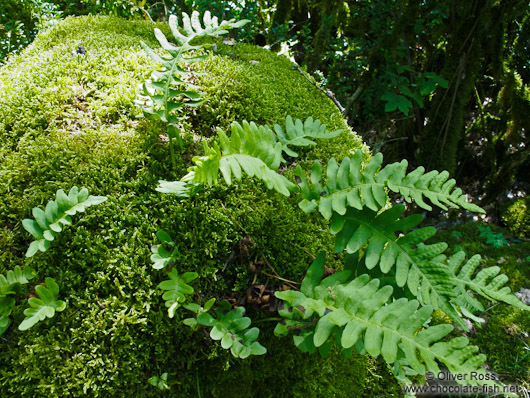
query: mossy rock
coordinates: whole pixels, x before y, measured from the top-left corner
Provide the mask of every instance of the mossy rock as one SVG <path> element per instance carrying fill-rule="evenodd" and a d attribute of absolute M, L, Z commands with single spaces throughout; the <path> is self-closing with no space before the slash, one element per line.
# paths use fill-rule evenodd
<path fill-rule="evenodd" d="M 106 397 L 197 396 L 199 388 L 203 396 L 328 396 L 345 397 L 383 394 L 399 395 L 398 385 L 385 367 L 359 355 L 346 360 L 335 353 L 326 359 L 300 353 L 289 339 L 278 339 L 271 334 L 275 323 L 263 321 L 268 315 L 248 308 L 252 320 L 262 320 L 260 340 L 269 350 L 268 355 L 239 361 L 200 331 L 194 332 L 180 322 L 189 315 L 182 309 L 170 320 L 157 285 L 166 275 L 151 268 L 150 256 L 157 229 L 166 229 L 175 239 L 179 249 L 178 270 L 199 272 L 194 299 L 202 303 L 211 297 L 242 297 L 254 278 L 240 255 L 240 241 L 248 234 L 255 245 L 250 248 L 250 258 L 265 256 L 281 276 L 298 282 L 312 260 L 308 254 L 332 249 L 332 237 L 324 231 L 320 218 L 299 211 L 296 198 L 289 199 L 266 189 L 257 181 L 247 180 L 228 187 L 222 185 L 204 190 L 201 195 L 185 201 L 155 191 L 159 179 L 174 179 L 184 175 L 202 139 L 210 139 L 212 128 L 228 126 L 233 120 L 249 119 L 261 123 L 281 123 L 288 113 L 297 119 L 311 116 L 345 133 L 305 153 L 302 161 L 334 155 L 340 158 L 360 148 L 369 153 L 358 137 L 350 131 L 333 104 L 292 69 L 288 60 L 252 46 L 223 47 L 199 68 L 202 87 L 208 94 L 209 102 L 182 122 L 186 150 L 179 158 L 177 170 L 172 170 L 164 125 L 144 119 L 135 104 L 142 79 L 154 66 L 140 47 L 140 39 L 157 48 L 152 24 L 104 17 L 69 18 L 39 36 L 29 48 L 0 69 L 0 272 L 28 264 L 37 270 L 39 283 L 46 275 L 56 279 L 68 309 L 22 333 L 16 327 L 23 319 L 23 304 L 12 313 L 13 324 L 0 338 L 0 391 L 2 396 L 60 397 L 69 396 Z M 58 188 L 66 190 L 75 185 L 88 188 L 90 194 L 108 196 L 108 200 L 76 216 L 73 224 L 59 234 L 48 251 L 27 259 L 24 254 L 31 240 L 20 221 L 31 216 L 31 209 L 53 199 Z M 168 372 L 168 394 L 147 383 L 148 378 Z M 71 56 L 79 43 L 85 45 L 87 56 Z M 256 282 L 268 283 L 262 274 Z M 236 261 L 227 261 L 234 252 Z"/>
<path fill-rule="evenodd" d="M 530 198 L 521 198 L 512 202 L 502 214 L 502 219 L 504 223 L 512 233 L 521 237 L 530 238 Z"/>

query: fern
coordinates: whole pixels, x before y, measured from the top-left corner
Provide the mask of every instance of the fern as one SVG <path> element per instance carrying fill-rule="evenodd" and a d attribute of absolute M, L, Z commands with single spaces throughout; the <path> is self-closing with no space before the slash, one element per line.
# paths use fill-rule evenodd
<path fill-rule="evenodd" d="M 179 122 L 175 113 L 184 106 L 191 107 L 196 107 L 202 104 L 204 93 L 196 90 L 198 88 L 186 81 L 185 77 L 189 72 L 182 68 L 181 64 L 191 64 L 206 59 L 207 55 L 186 56 L 191 52 L 202 49 L 204 45 L 192 45 L 191 42 L 198 37 L 209 36 L 213 37 L 227 34 L 229 29 L 243 27 L 249 20 L 244 20 L 237 22 L 233 20 L 218 22 L 217 17 L 212 17 L 209 11 L 205 12 L 203 19 L 204 28 L 199 19 L 199 13 L 194 11 L 191 16 L 182 12 L 184 33 L 180 33 L 176 16 L 172 15 L 169 18 L 169 26 L 178 45 L 171 44 L 159 29 L 155 28 L 155 36 L 163 48 L 170 54 L 170 58 L 161 57 L 142 41 L 141 45 L 149 56 L 156 62 L 162 65 L 163 71 L 152 71 L 151 78 L 144 82 L 144 92 L 142 98 L 144 114 L 150 118 L 159 119 L 169 124 L 168 133 L 170 139 L 171 157 L 174 169 L 176 164 L 173 146 L 173 139 L 177 138 L 182 148 L 181 138 L 175 125 Z"/>
<path fill-rule="evenodd" d="M 501 301 L 514 306 L 523 310 L 530 311 L 530 306 L 526 305 L 514 295 L 511 293 L 510 288 L 503 285 L 508 281 L 508 277 L 503 274 L 499 275 L 500 267 L 494 266 L 482 269 L 475 274 L 480 263 L 480 255 L 473 256 L 464 264 L 465 252 L 458 252 L 450 258 L 448 263 L 456 283 L 455 291 L 457 295 L 458 302 L 474 310 L 483 311 L 483 306 L 466 291 L 470 289 L 485 298 L 494 302 Z"/>
<path fill-rule="evenodd" d="M 405 209 L 404 205 L 397 205 L 379 214 L 368 209 L 360 210 L 349 208 L 344 216 L 340 216 L 335 213 L 329 230 L 336 236 L 335 252 L 339 252 L 345 249 L 349 253 L 356 253 L 364 248 L 364 264 L 369 271 L 377 265 L 385 275 L 395 266 L 395 281 L 399 287 L 407 286 L 411 293 L 418 298 L 423 305 L 430 305 L 436 309 L 440 308 L 460 326 L 467 330 L 467 326 L 450 302 L 455 296 L 454 288 L 455 282 L 451 270 L 445 262 L 445 258 L 442 254 L 448 246 L 444 242 L 428 245 L 423 243 L 436 233 L 435 227 L 418 228 L 405 235 L 397 236 L 398 232 L 406 232 L 418 225 L 424 218 L 420 215 L 413 215 L 399 220 Z"/>
<path fill-rule="evenodd" d="M 432 210 L 431 206 L 424 202 L 424 197 L 442 209 L 447 210 L 446 206 L 461 207 L 470 211 L 484 212 L 480 207 L 466 202 L 465 196 L 459 188 L 453 190 L 455 183 L 453 179 L 448 180 L 449 173 L 433 171 L 424 174 L 424 168 L 420 167 L 406 175 L 407 161 L 390 164 L 380 170 L 382 162 L 382 155 L 378 153 L 371 158 L 363 170 L 362 165 L 362 153 L 359 149 L 351 159 L 347 156 L 339 166 L 333 157 L 327 164 L 326 177 L 326 183 L 322 185 L 322 167 L 319 161 L 314 163 L 311 172 L 310 183 L 300 165 L 296 170 L 296 175 L 299 179 L 303 198 L 299 205 L 306 213 L 317 209 L 329 221 L 334 211 L 343 216 L 349 206 L 360 210 L 365 207 L 377 211 L 384 207 L 388 199 L 386 191 L 387 188 L 402 195 L 408 203 L 413 199 L 423 209 Z"/>
<path fill-rule="evenodd" d="M 245 312 L 245 307 L 239 307 L 232 309 L 229 301 L 223 300 L 216 310 L 217 318 L 206 312 L 200 312 L 197 317 L 197 322 L 202 325 L 211 327 L 210 336 L 213 340 L 221 340 L 221 346 L 225 349 L 230 349 L 233 356 L 243 359 L 251 355 L 262 355 L 266 353 L 266 348 L 256 341 L 259 335 L 259 329 L 255 327 L 248 329 L 251 324 L 250 318 L 244 316 Z"/>
<path fill-rule="evenodd" d="M 57 190 L 56 199 L 48 202 L 44 210 L 38 207 L 33 208 L 32 212 L 34 219 L 23 219 L 22 225 L 36 240 L 31 243 L 26 253 L 26 257 L 31 257 L 39 251 L 44 252 L 49 248 L 57 233 L 61 232 L 65 225 L 70 225 L 72 221 L 71 217 L 78 212 L 84 212 L 87 207 L 99 204 L 107 200 L 107 197 L 89 195 L 88 191 L 85 187 L 79 191 L 75 185 L 70 190 L 67 196 L 62 189 Z"/>
<path fill-rule="evenodd" d="M 19 330 L 23 331 L 28 329 L 35 325 L 38 322 L 43 320 L 47 317 L 50 318 L 54 316 L 56 312 L 63 311 L 66 307 L 66 303 L 61 300 L 57 300 L 59 293 L 59 287 L 53 278 L 46 277 L 45 281 L 45 285 L 38 285 L 34 288 L 39 297 L 40 298 L 32 297 L 27 301 L 30 307 L 24 311 L 25 318 L 19 326 Z"/>
<path fill-rule="evenodd" d="M 181 275 L 179 275 L 177 271 L 174 267 L 171 272 L 167 273 L 170 279 L 162 282 L 157 286 L 165 291 L 162 296 L 165 301 L 165 306 L 168 307 L 168 314 L 170 318 L 173 318 L 175 312 L 186 300 L 188 295 L 194 294 L 194 288 L 187 284 L 196 279 L 199 275 L 195 272 L 187 272 Z"/>
<path fill-rule="evenodd" d="M 275 171 L 280 165 L 282 158 L 282 146 L 276 139 L 271 129 L 266 126 L 258 126 L 252 123 L 243 122 L 243 126 L 234 121 L 231 126 L 231 135 L 230 139 L 219 127 L 218 131 L 220 144 L 215 143 L 211 148 L 203 141 L 205 155 L 192 158 L 195 165 L 189 169 L 189 174 L 173 185 L 182 196 L 182 192 L 188 195 L 186 188 L 191 187 L 195 184 L 218 184 L 220 171 L 227 185 L 232 185 L 232 175 L 237 179 L 241 179 L 243 170 L 249 177 L 255 177 L 263 181 L 267 187 L 288 196 L 295 185 L 286 178 Z M 170 183 L 162 182 L 158 189 L 167 188 Z"/>
<path fill-rule="evenodd" d="M 156 245 L 151 248 L 152 254 L 150 258 L 153 263 L 152 265 L 154 269 L 162 269 L 169 265 L 175 262 L 176 256 L 178 252 L 178 248 L 176 247 L 175 243 L 169 234 L 163 230 L 159 230 L 156 234 L 158 238 L 162 245 Z M 169 246 L 169 249 L 165 248 Z"/>
<path fill-rule="evenodd" d="M 317 143 L 311 139 L 328 139 L 336 137 L 343 131 L 341 129 L 331 132 L 327 130 L 326 125 L 321 124 L 319 120 L 314 121 L 312 117 L 307 118 L 303 124 L 298 118 L 294 123 L 291 116 L 287 116 L 286 119 L 285 132 L 279 124 L 274 124 L 274 130 L 279 140 L 282 144 L 282 149 L 288 156 L 295 157 L 299 155 L 291 149 L 289 145 L 301 147 L 308 146 L 313 146 Z"/>
<path fill-rule="evenodd" d="M 255 177 L 263 181 L 267 188 L 273 189 L 287 197 L 290 193 L 297 186 L 277 172 L 281 164 L 286 162 L 283 156 L 283 152 L 290 156 L 297 156 L 287 145 L 300 146 L 315 145 L 310 139 L 324 138 L 328 139 L 336 137 L 342 131 L 329 132 L 324 124 L 309 118 L 303 123 L 298 118 L 294 123 L 291 117 L 287 115 L 286 122 L 287 135 L 280 126 L 275 125 L 276 134 L 269 126 L 259 126 L 252 122 L 232 123 L 230 138 L 222 129 L 217 128 L 219 140 L 219 144 L 215 143 L 210 147 L 203 141 L 204 155 L 193 157 L 195 165 L 188 169 L 189 173 L 179 181 L 170 182 L 161 180 L 157 190 L 161 192 L 175 194 L 180 197 L 188 197 L 197 192 L 201 184 L 217 184 L 219 180 L 219 170 L 228 186 L 232 184 L 233 176 L 240 181 L 243 172 L 250 177 Z"/>
<path fill-rule="evenodd" d="M 237 22 L 233 20 L 223 21 L 219 24 L 217 17 L 211 17 L 210 11 L 206 11 L 203 18 L 204 29 L 201 25 L 198 12 L 194 11 L 191 16 L 182 12 L 184 34 L 179 31 L 178 22 L 175 15 L 169 16 L 169 24 L 172 34 L 179 45 L 171 44 L 159 29 L 155 28 L 155 35 L 161 46 L 170 54 L 171 58 L 164 58 L 155 53 L 149 46 L 142 41 L 141 45 L 150 57 L 164 67 L 164 71 L 154 71 L 151 76 L 152 80 L 148 80 L 144 83 L 146 92 L 151 99 L 151 103 L 144 107 L 144 113 L 149 116 L 170 123 L 177 123 L 178 119 L 172 113 L 184 106 L 197 106 L 201 104 L 204 93 L 195 91 L 178 89 L 175 85 L 193 88 L 190 84 L 180 78 L 189 73 L 180 66 L 181 63 L 189 64 L 204 60 L 208 56 L 184 56 L 191 51 L 202 49 L 204 45 L 192 45 L 191 42 L 198 37 L 207 36 L 218 36 L 227 34 L 229 29 L 243 27 L 249 20 L 244 20 Z"/>
<path fill-rule="evenodd" d="M 432 311 L 432 306 L 419 307 L 419 301 L 403 298 L 390 302 L 393 289 L 389 285 L 379 288 L 379 280 L 371 278 L 365 274 L 351 280 L 349 271 L 343 271 L 321 280 L 324 273 L 324 257 L 321 253 L 311 265 L 299 291 L 289 290 L 275 293 L 276 297 L 285 301 L 285 307 L 279 313 L 287 319 L 275 328 L 275 334 L 283 335 L 292 330 L 303 330 L 303 341 L 298 337 L 298 345 L 311 351 L 328 344 L 332 335 L 343 350 L 354 348 L 362 354 L 366 352 L 375 358 L 381 355 L 387 363 L 397 365 L 397 374 L 404 374 L 403 367 L 409 367 L 419 374 L 423 374 L 427 371 L 439 373 L 439 365 L 436 361 L 444 364 L 453 373 L 484 372 L 479 368 L 485 361 L 485 355 L 474 355 L 478 348 L 474 346 L 469 346 L 467 338 L 459 337 L 448 340 L 444 339 L 453 329 L 453 325 L 445 324 L 423 327 L 429 321 Z"/>
<path fill-rule="evenodd" d="M 35 277 L 35 272 L 31 267 L 27 266 L 22 269 L 18 265 L 13 270 L 9 270 L 5 276 L 0 273 L 0 335 L 4 333 L 8 328 L 11 322 L 10 317 L 9 317 L 16 304 L 16 302 L 13 296 L 21 292 L 21 286 L 26 284 Z"/>

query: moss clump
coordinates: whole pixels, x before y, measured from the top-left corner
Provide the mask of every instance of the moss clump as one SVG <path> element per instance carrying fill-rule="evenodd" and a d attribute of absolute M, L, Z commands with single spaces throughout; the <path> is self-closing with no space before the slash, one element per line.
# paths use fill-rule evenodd
<path fill-rule="evenodd" d="M 530 198 L 524 198 L 516 200 L 503 212 L 502 219 L 505 224 L 512 233 L 521 237 L 525 237 L 530 238 Z"/>
<path fill-rule="evenodd" d="M 166 229 L 176 240 L 179 250 L 178 271 L 196 271 L 200 275 L 194 299 L 202 303 L 210 297 L 242 296 L 254 277 L 241 260 L 226 263 L 232 253 L 238 253 L 239 242 L 247 233 L 255 244 L 249 257 L 264 255 L 282 277 L 298 281 L 312 259 L 307 253 L 332 249 L 332 237 L 324 231 L 319 218 L 299 211 L 295 197 L 289 200 L 248 179 L 229 188 L 221 185 L 204 191 L 201 195 L 184 201 L 155 192 L 159 179 L 173 179 L 184 175 L 200 140 L 207 139 L 208 129 L 246 118 L 269 123 L 282 121 L 287 113 L 297 117 L 312 115 L 336 128 L 346 126 L 329 100 L 302 81 L 284 88 L 286 79 L 296 80 L 284 59 L 249 46 L 236 46 L 230 51 L 242 53 L 240 59 L 219 53 L 199 68 L 207 74 L 201 78 L 212 102 L 182 122 L 185 137 L 196 139 L 185 142 L 187 150 L 179 159 L 176 171 L 171 169 L 165 126 L 145 120 L 133 103 L 141 80 L 154 66 L 139 45 L 141 39 L 156 48 L 152 24 L 109 18 L 69 18 L 40 36 L 26 51 L 0 70 L 0 272 L 30 263 L 41 279 L 46 275 L 55 278 L 68 305 L 65 311 L 23 333 L 12 326 L 0 339 L 0 392 L 2 396 L 32 396 L 143 397 L 160 396 L 160 392 L 146 381 L 167 372 L 173 395 L 197 397 L 197 374 L 202 396 L 249 396 L 249 391 L 263 391 L 262 396 L 276 396 L 274 385 L 303 396 L 328 395 L 349 397 L 362 395 L 364 382 L 378 369 L 364 357 L 357 356 L 347 361 L 334 353 L 328 360 L 298 352 L 289 340 L 278 340 L 272 336 L 270 323 L 262 322 L 263 342 L 271 352 L 266 356 L 239 363 L 201 332 L 193 332 L 180 321 L 189 315 L 182 310 L 169 320 L 157 284 L 166 277 L 163 272 L 152 270 L 149 258 L 157 229 Z M 57 189 L 67 190 L 72 186 L 87 187 L 91 194 L 108 196 L 107 202 L 89 209 L 58 235 L 51 248 L 27 261 L 23 256 L 31 239 L 19 221 L 31 215 L 31 209 L 53 198 Z M 306 159 L 328 153 L 345 154 L 363 146 L 359 138 L 349 132 L 305 155 Z M 82 43 L 87 50 L 87 57 L 72 57 L 69 53 Z M 220 93 L 213 84 L 225 79 L 234 81 Z M 11 315 L 16 326 L 23 318 L 21 306 Z M 243 54 L 249 53 L 260 65 L 247 64 Z M 261 98 L 275 98 L 262 106 L 251 106 Z M 253 320 L 264 319 L 265 314 L 251 313 Z M 265 276 L 259 276 L 257 282 L 267 283 Z M 395 383 L 392 378 L 387 377 L 383 383 Z"/>

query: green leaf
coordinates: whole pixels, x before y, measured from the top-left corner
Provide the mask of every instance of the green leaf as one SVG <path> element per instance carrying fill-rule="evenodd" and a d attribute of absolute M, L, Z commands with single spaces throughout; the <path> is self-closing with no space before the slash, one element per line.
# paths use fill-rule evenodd
<path fill-rule="evenodd" d="M 39 251 L 45 252 L 50 246 L 50 242 L 54 240 L 56 234 L 62 231 L 62 225 L 67 225 L 71 224 L 71 217 L 78 212 L 83 212 L 88 207 L 102 203 L 108 199 L 103 196 L 90 196 L 86 187 L 80 190 L 75 186 L 70 189 L 68 196 L 60 188 L 56 194 L 56 199 L 48 202 L 44 211 L 38 207 L 32 208 L 32 213 L 35 219 L 23 219 L 22 225 L 36 240 L 31 243 L 26 253 L 26 257 L 31 257 Z"/>
<path fill-rule="evenodd" d="M 45 282 L 45 286 L 39 285 L 35 288 L 39 298 L 32 297 L 27 301 L 31 308 L 27 308 L 24 312 L 25 318 L 18 328 L 23 331 L 29 329 L 37 323 L 47 318 L 52 318 L 55 314 L 57 312 L 63 311 L 66 307 L 66 302 L 57 299 L 59 294 L 59 287 L 53 278 L 46 277 Z"/>
<path fill-rule="evenodd" d="M 165 301 L 165 306 L 169 308 L 168 313 L 171 319 L 174 315 L 174 311 L 186 301 L 188 295 L 194 294 L 194 288 L 187 284 L 198 277 L 197 272 L 187 272 L 181 275 L 180 276 L 174 267 L 168 274 L 170 279 L 161 282 L 158 287 L 165 291 L 162 297 Z"/>
<path fill-rule="evenodd" d="M 213 328 L 210 332 L 210 337 L 214 340 L 221 340 L 221 347 L 225 349 L 230 349 L 233 356 L 243 359 L 251 355 L 262 355 L 266 353 L 266 348 L 256 341 L 259 336 L 259 329 L 255 327 L 250 329 L 251 322 L 250 318 L 244 316 L 245 311 L 244 307 L 238 307 L 235 309 L 231 309 L 231 305 L 224 299 L 216 310 L 216 317 L 204 312 L 199 313 L 197 317 L 197 322 L 202 325 Z"/>
<path fill-rule="evenodd" d="M 307 203 L 317 203 L 319 211 L 326 219 L 330 219 L 334 212 L 343 215 L 348 207 L 360 210 L 365 207 L 377 212 L 384 207 L 388 199 L 386 189 L 402 194 L 405 200 L 409 203 L 413 199 L 419 207 L 429 211 L 433 208 L 423 200 L 427 198 L 433 204 L 447 211 L 447 206 L 483 213 L 483 209 L 466 201 L 466 197 L 459 188 L 452 190 L 456 182 L 452 179 L 448 180 L 449 173 L 433 171 L 426 173 L 422 166 L 406 175 L 407 161 L 390 164 L 381 169 L 382 155 L 378 152 L 362 170 L 362 153 L 359 149 L 352 158 L 346 157 L 339 166 L 333 157 L 328 163 L 325 187 L 321 182 L 321 172 L 317 172 L 317 178 L 312 177 L 310 183 L 301 169 L 297 168 L 296 176 L 301 180 L 300 184 L 303 202 L 302 209 L 312 209 Z M 312 169 L 312 175 L 321 169 L 319 162 L 315 162 Z"/>

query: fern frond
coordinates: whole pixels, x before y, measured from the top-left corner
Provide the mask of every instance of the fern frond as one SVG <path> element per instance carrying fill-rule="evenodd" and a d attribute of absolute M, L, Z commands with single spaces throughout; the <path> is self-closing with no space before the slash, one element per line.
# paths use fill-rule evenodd
<path fill-rule="evenodd" d="M 21 268 L 17 265 L 13 270 L 9 270 L 6 275 L 0 274 L 0 295 L 4 295 L 13 294 L 17 293 L 17 285 L 22 285 L 27 284 L 30 280 L 34 278 L 36 274 L 35 270 L 28 266 Z"/>
<path fill-rule="evenodd" d="M 22 269 L 17 265 L 13 270 L 9 270 L 6 275 L 0 274 L 0 335 L 4 333 L 10 325 L 11 321 L 9 317 L 16 303 L 14 298 L 11 296 L 20 292 L 22 285 L 26 284 L 35 277 L 36 273 L 31 267 L 26 266 Z"/>
<path fill-rule="evenodd" d="M 266 348 L 256 341 L 259 335 L 259 329 L 255 327 L 248 329 L 251 324 L 251 319 L 244 316 L 245 312 L 245 308 L 240 306 L 232 310 L 229 301 L 223 300 L 216 310 L 216 318 L 207 312 L 202 312 L 198 314 L 197 319 L 198 323 L 205 326 L 211 327 L 210 336 L 213 340 L 221 340 L 221 346 L 225 349 L 230 349 L 234 357 L 243 359 L 253 355 L 262 355 L 266 353 Z"/>
<path fill-rule="evenodd" d="M 53 278 L 46 277 L 45 281 L 45 285 L 36 285 L 35 290 L 39 298 L 32 297 L 27 301 L 31 308 L 27 308 L 24 312 L 25 318 L 19 326 L 19 330 L 23 331 L 28 329 L 35 325 L 36 323 L 45 319 L 46 317 L 51 318 L 58 312 L 63 311 L 66 307 L 66 303 L 61 300 L 57 300 L 59 293 L 59 287 Z"/>
<path fill-rule="evenodd" d="M 480 372 L 479 368 L 485 361 L 485 355 L 475 355 L 478 349 L 474 346 L 469 346 L 467 338 L 462 337 L 454 338 L 448 341 L 442 341 L 453 329 L 453 325 L 445 324 L 423 327 L 429 321 L 432 311 L 432 306 L 419 307 L 419 301 L 403 298 L 390 302 L 393 288 L 389 286 L 379 287 L 379 281 L 365 274 L 350 281 L 345 273 L 338 277 L 333 275 L 320 281 L 318 277 L 324 273 L 322 260 L 313 263 L 308 274 L 303 282 L 304 288 L 299 291 L 289 291 L 275 292 L 276 296 L 285 302 L 285 307 L 281 314 L 291 321 L 303 323 L 306 339 L 309 334 L 306 330 L 311 330 L 312 345 L 317 348 L 327 343 L 332 335 L 343 349 L 354 348 L 361 353 L 367 352 L 375 358 L 381 355 L 387 363 L 401 366 L 405 363 L 417 372 L 423 374 L 427 371 L 435 373 L 439 372 L 438 362 L 443 363 L 451 372 L 458 373 Z M 285 326 L 281 322 L 277 328 L 277 332 L 285 331 Z M 297 329 L 291 322 L 290 329 Z"/>
<path fill-rule="evenodd" d="M 162 269 L 171 264 L 175 262 L 176 256 L 178 253 L 178 249 L 175 243 L 169 234 L 162 230 L 158 230 L 156 235 L 161 244 L 159 245 L 155 245 L 151 248 L 152 254 L 150 258 L 153 263 L 152 266 L 155 269 Z"/>
<path fill-rule="evenodd" d="M 276 141 L 276 137 L 272 131 L 268 126 L 257 126 L 254 122 L 248 123 L 247 121 L 243 121 L 241 126 L 238 122 L 231 123 L 231 135 L 229 139 L 222 129 L 217 128 L 221 149 L 224 156 L 229 155 L 243 154 L 260 159 L 269 168 L 276 171 L 280 166 L 282 159 L 282 144 Z"/>
<path fill-rule="evenodd" d="M 199 276 L 196 272 L 187 272 L 181 275 L 180 276 L 174 267 L 168 274 L 170 279 L 162 282 L 157 286 L 165 291 L 162 297 L 165 301 L 165 306 L 168 307 L 168 314 L 170 318 L 173 318 L 176 310 L 180 306 L 186 301 L 188 295 L 193 294 L 194 290 L 192 286 L 187 284 L 194 280 Z"/>
<path fill-rule="evenodd" d="M 228 186 L 232 184 L 232 176 L 240 181 L 243 172 L 249 176 L 262 180 L 268 189 L 273 189 L 286 196 L 290 196 L 290 191 L 297 186 L 275 171 L 280 165 L 282 149 L 281 143 L 277 142 L 272 130 L 266 126 L 258 126 L 253 123 L 243 122 L 243 126 L 234 121 L 231 126 L 232 133 L 230 139 L 222 130 L 218 128 L 220 144 L 215 143 L 210 147 L 203 141 L 205 155 L 192 158 L 195 164 L 188 169 L 189 173 L 178 182 L 173 183 L 163 182 L 157 190 L 166 192 L 177 193 L 181 196 L 189 196 L 189 190 L 193 185 L 202 184 L 214 185 L 218 183 L 220 171 Z"/>
<path fill-rule="evenodd" d="M 149 117 L 162 120 L 167 123 L 177 123 L 178 119 L 172 113 L 185 106 L 194 107 L 202 105 L 204 93 L 191 89 L 196 88 L 186 82 L 182 77 L 190 73 L 181 67 L 181 64 L 190 64 L 204 60 L 207 56 L 203 55 L 197 56 L 186 56 L 190 51 L 202 49 L 204 45 L 190 45 L 196 37 L 209 36 L 213 37 L 227 34 L 229 29 L 241 27 L 249 21 L 245 20 L 237 22 L 233 20 L 218 22 L 217 17 L 212 18 L 209 11 L 205 12 L 203 20 L 204 28 L 201 24 L 198 12 L 194 11 L 191 17 L 187 13 L 182 13 L 184 34 L 180 32 L 176 15 L 169 16 L 169 24 L 172 34 L 179 45 L 171 44 L 159 29 L 155 28 L 155 36 L 163 48 L 170 54 L 172 58 L 165 58 L 157 54 L 142 41 L 142 46 L 151 59 L 163 66 L 164 70 L 160 71 L 154 71 L 151 75 L 151 79 L 144 82 L 144 114 Z"/>
<path fill-rule="evenodd" d="M 26 257 L 31 257 L 39 250 L 43 252 L 49 248 L 57 233 L 61 232 L 65 225 L 70 225 L 72 221 L 71 217 L 78 212 L 83 212 L 90 206 L 100 204 L 108 199 L 104 196 L 91 196 L 86 188 L 80 190 L 75 186 L 70 189 L 68 195 L 61 189 L 57 190 L 56 199 L 48 202 L 44 210 L 38 207 L 33 208 L 32 213 L 35 219 L 23 219 L 22 225 L 36 240 L 31 243 L 26 253 Z"/>
<path fill-rule="evenodd" d="M 326 125 L 321 124 L 320 120 L 315 120 L 311 117 L 307 118 L 305 122 L 303 122 L 299 119 L 293 122 L 292 116 L 286 116 L 285 132 L 279 124 L 274 124 L 274 131 L 275 131 L 279 141 L 281 142 L 283 151 L 289 156 L 294 157 L 298 157 L 298 154 L 291 149 L 288 145 L 303 147 L 316 145 L 316 142 L 311 139 L 329 139 L 337 137 L 343 130 L 341 129 L 331 132 L 327 130 Z"/>
<path fill-rule="evenodd" d="M 447 180 L 449 173 L 432 171 L 424 175 L 424 169 L 420 167 L 406 175 L 407 164 L 406 160 L 388 165 L 380 170 L 383 159 L 381 153 L 374 155 L 363 169 L 362 164 L 362 153 L 359 149 L 351 158 L 345 157 L 339 166 L 334 158 L 330 159 L 327 165 L 325 184 L 322 184 L 322 165 L 318 162 L 314 163 L 311 172 L 310 183 L 299 165 L 296 170 L 296 174 L 300 179 L 300 185 L 303 199 L 299 205 L 306 212 L 310 212 L 318 208 L 319 212 L 327 219 L 331 218 L 333 212 L 343 215 L 349 207 L 361 210 L 364 206 L 374 211 L 378 211 L 385 206 L 388 199 L 386 188 L 402 194 L 409 203 L 413 199 L 422 209 L 433 210 L 423 199 L 428 198 L 432 203 L 447 211 L 446 205 L 453 207 L 461 207 L 470 211 L 485 212 L 475 204 L 467 203 L 465 197 L 459 188 L 453 190 L 454 180 Z"/>
<path fill-rule="evenodd" d="M 449 267 L 454 275 L 454 279 L 456 283 L 457 301 L 466 304 L 474 310 L 484 311 L 483 306 L 466 291 L 470 289 L 483 297 L 494 302 L 501 301 L 514 306 L 523 310 L 530 311 L 530 306 L 526 305 L 514 295 L 511 292 L 510 288 L 504 285 L 508 281 L 508 277 L 504 274 L 499 274 L 501 268 L 497 266 L 488 267 L 476 272 L 481 260 L 480 255 L 475 255 L 465 262 L 465 252 L 458 252 L 449 258 Z"/>
<path fill-rule="evenodd" d="M 371 269 L 378 265 L 382 272 L 386 274 L 395 267 L 395 280 L 399 287 L 407 286 L 411 293 L 424 305 L 430 305 L 436 309 L 440 308 L 463 328 L 467 327 L 451 303 L 456 294 L 454 290 L 456 282 L 443 254 L 448 245 L 442 242 L 428 245 L 424 243 L 437 232 L 434 227 L 419 228 L 409 232 L 421 222 L 424 217 L 416 214 L 400 219 L 405 210 L 405 205 L 396 205 L 391 208 L 379 214 L 369 209 L 357 210 L 350 207 L 343 216 L 334 214 L 330 228 L 331 234 L 337 234 L 335 248 L 336 253 L 345 250 L 349 253 L 354 253 L 364 248 L 364 262 L 367 269 Z"/>

